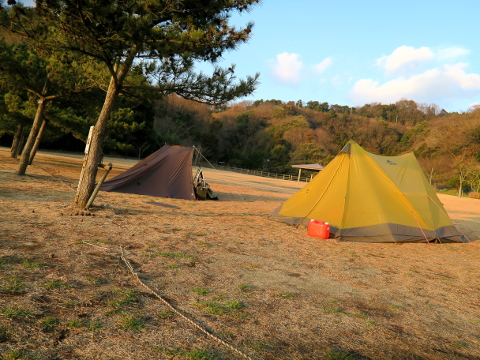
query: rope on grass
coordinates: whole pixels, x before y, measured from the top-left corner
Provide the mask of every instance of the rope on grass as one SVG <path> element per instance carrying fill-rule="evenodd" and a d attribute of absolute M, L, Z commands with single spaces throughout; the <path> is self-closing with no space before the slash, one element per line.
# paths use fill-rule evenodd
<path fill-rule="evenodd" d="M 220 343 L 231 350 L 235 352 L 244 358 L 249 360 L 253 360 L 252 358 L 240 350 L 226 342 L 210 332 L 206 329 L 185 315 L 179 310 L 171 304 L 163 297 L 155 291 L 148 286 L 140 279 L 130 263 L 125 257 L 124 249 L 121 245 L 121 258 L 128 268 L 131 273 L 137 280 L 141 285 L 156 297 L 162 302 L 171 310 L 189 323 L 204 334 Z"/>
<path fill-rule="evenodd" d="M 48 171 L 41 167 L 37 165 L 36 166 L 52 177 L 57 180 L 58 180 L 64 184 L 69 187 L 70 190 L 75 191 L 76 191 L 74 187 L 73 187 L 69 184 L 64 181 L 60 178 L 54 175 Z"/>

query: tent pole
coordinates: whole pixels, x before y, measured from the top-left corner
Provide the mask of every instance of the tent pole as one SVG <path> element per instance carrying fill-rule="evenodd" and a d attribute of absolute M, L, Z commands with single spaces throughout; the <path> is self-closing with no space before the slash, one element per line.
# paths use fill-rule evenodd
<path fill-rule="evenodd" d="M 213 169 L 218 172 L 219 172 L 205 157 L 199 150 L 195 148 L 195 149 L 202 158 L 205 159 L 205 160 L 212 168 Z M 244 198 L 239 194 L 235 192 L 242 200 L 245 200 L 245 198 Z M 229 186 L 233 186 L 231 184 L 226 181 L 225 181 Z"/>

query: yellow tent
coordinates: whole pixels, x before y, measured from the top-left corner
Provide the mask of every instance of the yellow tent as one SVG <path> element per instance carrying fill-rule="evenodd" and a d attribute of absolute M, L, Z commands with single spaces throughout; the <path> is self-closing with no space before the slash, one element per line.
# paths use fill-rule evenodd
<path fill-rule="evenodd" d="M 328 222 L 331 226 L 331 234 L 340 240 L 372 242 L 425 242 L 435 240 L 443 242 L 461 242 L 463 238 L 448 216 L 431 185 L 427 181 L 413 153 L 397 156 L 379 156 L 366 152 L 355 142 L 350 140 L 335 159 L 307 185 L 269 215 L 274 219 L 290 224 L 306 224 L 313 219 Z"/>

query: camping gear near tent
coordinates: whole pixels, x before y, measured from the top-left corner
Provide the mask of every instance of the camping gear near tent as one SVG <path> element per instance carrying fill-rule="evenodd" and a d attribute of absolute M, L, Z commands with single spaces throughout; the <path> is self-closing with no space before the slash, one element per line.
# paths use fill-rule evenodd
<path fill-rule="evenodd" d="M 217 195 L 212 191 L 208 183 L 207 183 L 204 178 L 203 171 L 200 167 L 197 171 L 196 175 L 194 177 L 193 184 L 196 197 L 199 200 L 217 200 L 219 199 Z"/>
<path fill-rule="evenodd" d="M 273 219 L 290 224 L 307 224 L 312 219 L 330 223 L 330 233 L 339 240 L 346 241 L 379 242 L 428 242 L 432 241 L 451 242 L 462 242 L 464 238 L 453 224 L 431 186 L 426 179 L 413 153 L 397 156 L 381 156 L 372 154 L 364 150 L 355 142 L 350 140 L 336 157 L 308 184 L 270 214 Z"/>
<path fill-rule="evenodd" d="M 167 197 L 191 200 L 196 199 L 193 183 L 192 170 L 192 160 L 195 149 L 191 147 L 175 146 L 170 146 L 166 145 L 155 152 L 123 173 L 105 182 L 99 190 L 125 193 L 129 193 L 162 197 Z"/>

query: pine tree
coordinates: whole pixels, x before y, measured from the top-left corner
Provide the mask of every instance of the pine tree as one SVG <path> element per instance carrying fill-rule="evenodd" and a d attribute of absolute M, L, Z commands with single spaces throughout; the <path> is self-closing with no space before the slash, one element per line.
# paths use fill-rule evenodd
<path fill-rule="evenodd" d="M 103 63 L 110 75 L 105 101 L 95 126 L 88 155 L 84 164 L 75 201 L 79 207 L 84 208 L 93 190 L 98 166 L 101 156 L 101 148 L 110 114 L 118 95 L 127 88 L 123 83 L 135 62 L 142 63 L 144 74 L 155 80 L 154 86 L 148 88 L 166 95 L 174 93 L 186 98 L 213 104 L 221 104 L 252 93 L 257 83 L 258 74 L 245 80 L 237 80 L 234 75 L 234 66 L 224 69 L 216 66 L 211 76 L 193 72 L 194 62 L 201 61 L 215 63 L 225 51 L 232 50 L 249 38 L 252 26 L 251 22 L 244 28 L 238 29 L 227 24 L 232 12 L 247 11 L 260 0 L 153 0 L 148 2 L 139 0 L 104 1 L 86 0 L 37 0 L 35 10 L 42 19 L 33 21 L 24 8 L 18 5 L 3 9 L 0 20 L 0 24 L 46 52 L 62 51 L 80 53 Z"/>

